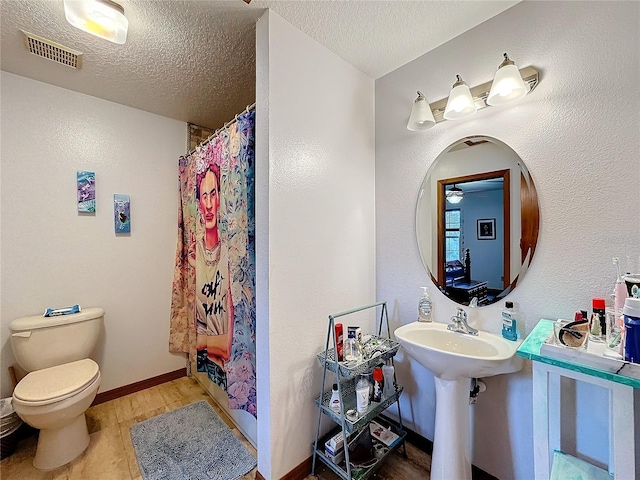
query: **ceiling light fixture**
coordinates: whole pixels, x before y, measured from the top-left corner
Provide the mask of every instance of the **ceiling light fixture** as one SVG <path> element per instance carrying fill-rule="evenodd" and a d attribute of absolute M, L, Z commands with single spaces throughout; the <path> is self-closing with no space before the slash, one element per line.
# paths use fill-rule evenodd
<path fill-rule="evenodd" d="M 411 131 L 419 131 L 426 130 L 435 126 L 436 122 L 434 118 L 429 104 L 423 94 L 419 91 L 417 91 L 418 96 L 414 102 L 409 121 L 406 128 Z"/>
<path fill-rule="evenodd" d="M 469 98 L 467 90 L 477 111 L 488 106 L 502 105 L 522 98 L 532 91 L 539 84 L 539 72 L 534 68 L 530 66 L 519 69 L 505 52 L 504 60 L 496 72 L 494 80 L 471 88 L 467 87 L 465 83 L 459 76 L 451 91 L 450 96 L 430 104 L 429 108 L 436 124 L 446 120 L 451 120 L 463 118 L 475 112 L 469 103 Z M 414 131 L 422 131 L 434 125 L 425 126 L 418 128 L 416 123 L 411 121 L 420 100 L 426 102 L 423 95 L 418 91 L 419 96 L 414 103 L 407 129 Z M 419 103 L 421 111 L 419 118 L 430 118 L 424 108 L 424 103 Z"/>
<path fill-rule="evenodd" d="M 477 111 L 477 107 L 472 96 L 469 88 L 459 75 L 457 75 L 457 81 L 454 83 L 447 102 L 444 113 L 444 118 L 448 120 L 455 120 L 463 118 L 473 114 Z"/>
<path fill-rule="evenodd" d="M 464 195 L 463 190 L 455 186 L 445 192 L 445 196 L 447 201 L 452 204 L 458 204 L 462 200 Z"/>
<path fill-rule="evenodd" d="M 64 0 L 65 17 L 70 24 L 79 29 L 96 36 L 118 44 L 124 44 L 126 41 L 128 25 L 128 21 L 124 14 L 124 8 L 120 5 L 110 0 Z"/>

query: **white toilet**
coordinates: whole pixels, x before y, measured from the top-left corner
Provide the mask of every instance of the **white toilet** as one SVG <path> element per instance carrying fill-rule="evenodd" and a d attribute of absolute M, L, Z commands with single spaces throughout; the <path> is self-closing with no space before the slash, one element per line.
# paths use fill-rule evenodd
<path fill-rule="evenodd" d="M 86 423 L 85 413 L 95 398 L 101 379 L 98 364 L 88 357 L 95 347 L 102 332 L 104 319 L 104 310 L 100 308 L 88 308 L 79 313 L 51 317 L 35 316 L 16 319 L 10 323 L 12 349 L 17 361 L 23 369 L 29 372 L 17 385 L 13 394 L 14 411 L 28 424 L 40 431 L 37 449 L 33 464 L 36 469 L 49 470 L 64 465 L 79 456 L 89 445 L 89 436 Z"/>

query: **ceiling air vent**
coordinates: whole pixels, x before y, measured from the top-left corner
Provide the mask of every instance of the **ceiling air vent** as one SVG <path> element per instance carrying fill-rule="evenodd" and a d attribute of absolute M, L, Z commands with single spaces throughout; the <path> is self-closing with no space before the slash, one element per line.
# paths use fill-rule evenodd
<path fill-rule="evenodd" d="M 23 31 L 25 37 L 24 42 L 29 52 L 36 55 L 70 67 L 76 69 L 81 69 L 82 53 L 76 51 L 57 43 L 39 36 Z"/>

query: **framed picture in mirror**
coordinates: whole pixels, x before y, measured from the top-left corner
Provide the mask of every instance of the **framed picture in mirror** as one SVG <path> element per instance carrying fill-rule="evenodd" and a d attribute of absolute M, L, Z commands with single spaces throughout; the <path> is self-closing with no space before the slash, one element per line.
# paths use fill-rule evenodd
<path fill-rule="evenodd" d="M 496 218 L 490 219 L 477 219 L 477 240 L 496 240 L 496 233 L 495 229 L 496 225 Z"/>

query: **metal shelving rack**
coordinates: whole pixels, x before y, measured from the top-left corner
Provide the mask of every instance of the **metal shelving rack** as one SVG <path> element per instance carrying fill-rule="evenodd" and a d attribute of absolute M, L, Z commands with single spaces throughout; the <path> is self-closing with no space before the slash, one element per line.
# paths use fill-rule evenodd
<path fill-rule="evenodd" d="M 352 419 L 344 415 L 349 409 L 356 409 L 355 386 L 358 375 L 371 373 L 372 369 L 390 359 L 393 364 L 393 359 L 399 348 L 399 343 L 391 339 L 386 301 L 372 304 L 330 315 L 325 350 L 316 356 L 323 367 L 323 374 L 320 395 L 315 401 L 319 408 L 317 429 L 313 449 L 312 475 L 315 475 L 316 457 L 343 479 L 348 480 L 363 480 L 371 476 L 389 454 L 402 445 L 406 458 L 405 433 L 402 423 L 399 398 L 403 390 L 402 386 L 397 385 L 394 372 L 394 382 L 395 392 L 378 402 L 371 402 L 366 412 Z M 377 336 L 372 335 L 372 340 L 385 349 L 381 354 L 357 363 L 339 362 L 336 353 L 337 340 L 335 330 L 335 319 L 365 310 L 380 307 L 381 312 L 377 330 Z M 373 419 L 394 403 L 397 403 L 398 415 L 398 423 L 385 418 L 382 423 L 388 424 L 399 437 L 373 465 L 363 468 L 358 468 L 355 474 L 349 459 L 349 436 L 366 428 Z M 324 443 L 320 444 L 320 425 L 323 414 L 329 417 L 341 427 L 344 441 L 344 462 L 337 464 L 324 454 Z M 327 370 L 335 373 L 342 406 L 340 413 L 334 412 L 329 405 L 331 390 L 325 390 Z M 386 325 L 387 337 L 382 337 L 383 321 Z M 328 346 L 333 338 L 333 347 Z"/>

